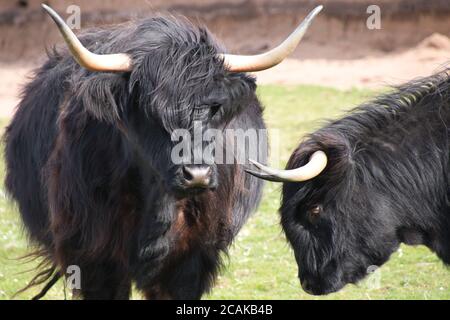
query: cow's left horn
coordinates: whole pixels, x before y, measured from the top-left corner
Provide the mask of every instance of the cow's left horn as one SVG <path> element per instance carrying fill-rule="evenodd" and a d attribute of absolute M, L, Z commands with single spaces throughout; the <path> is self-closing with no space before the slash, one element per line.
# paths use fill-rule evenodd
<path fill-rule="evenodd" d="M 46 5 L 42 4 L 43 9 L 49 14 L 56 24 L 76 61 L 82 66 L 87 69 L 93 71 L 123 72 L 132 70 L 132 61 L 129 55 L 123 53 L 99 55 L 91 52 L 85 48 L 76 36 L 63 20 L 53 9 Z"/>
<path fill-rule="evenodd" d="M 295 169 L 289 170 L 284 170 L 274 169 L 263 165 L 255 161 L 249 159 L 249 161 L 259 168 L 261 172 L 257 172 L 252 170 L 245 170 L 250 174 L 262 179 L 271 181 L 280 182 L 299 182 L 309 180 L 319 175 L 325 168 L 327 164 L 327 158 L 326 154 L 322 151 L 315 151 L 311 156 L 308 163 L 301 167 Z"/>
<path fill-rule="evenodd" d="M 259 71 L 271 68 L 283 61 L 286 57 L 292 53 L 300 42 L 309 26 L 318 13 L 322 10 L 323 6 L 320 5 L 314 9 L 294 31 L 288 38 L 277 47 L 267 52 L 261 54 L 249 56 L 243 55 L 221 54 L 220 56 L 224 61 L 225 66 L 231 71 L 240 72 L 246 72 Z"/>

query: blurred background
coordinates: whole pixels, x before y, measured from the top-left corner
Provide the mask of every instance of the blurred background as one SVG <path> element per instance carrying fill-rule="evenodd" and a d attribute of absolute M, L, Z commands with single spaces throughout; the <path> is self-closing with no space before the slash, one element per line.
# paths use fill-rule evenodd
<path fill-rule="evenodd" d="M 49 4 L 64 17 L 68 6 L 75 4 L 81 8 L 81 29 L 93 26 L 101 26 L 150 16 L 158 12 L 165 12 L 187 16 L 190 20 L 207 26 L 225 46 L 229 52 L 248 54 L 259 52 L 277 44 L 289 34 L 309 11 L 317 5 L 324 4 L 324 9 L 314 22 L 301 45 L 289 59 L 278 67 L 258 74 L 260 83 L 297 84 L 308 83 L 342 88 L 361 87 L 377 87 L 401 82 L 415 77 L 428 75 L 450 58 L 450 1 L 446 0 L 275 0 L 101 0 L 0 0 L 0 102 L 2 106 L 0 114 L 9 114 L 17 101 L 16 97 L 19 84 L 24 75 L 41 61 L 45 54 L 45 49 L 62 40 L 50 18 L 44 13 L 40 6 L 42 2 Z M 366 22 L 370 15 L 366 9 L 373 4 L 378 5 L 381 13 L 381 28 L 372 30 L 367 28 Z"/>
<path fill-rule="evenodd" d="M 279 128 L 281 165 L 286 161 L 302 135 L 315 129 L 320 125 L 319 119 L 341 116 L 343 110 L 350 108 L 393 85 L 421 76 L 427 76 L 443 67 L 450 59 L 450 0 L 168 0 L 0 0 L 0 131 L 7 124 L 19 100 L 20 87 L 27 81 L 31 70 L 40 65 L 45 58 L 45 50 L 63 41 L 54 24 L 40 7 L 42 2 L 50 5 L 66 18 L 68 6 L 75 4 L 81 8 L 81 30 L 93 26 L 105 26 L 151 16 L 158 12 L 187 16 L 194 23 L 206 25 L 231 53 L 252 54 L 266 50 L 280 43 L 316 5 L 323 4 L 324 9 L 315 20 L 296 52 L 281 64 L 269 70 L 257 73 L 259 86 L 258 93 L 266 108 L 265 117 L 269 128 Z M 279 218 L 276 213 L 279 205 L 279 185 L 268 183 L 262 205 L 239 235 L 225 264 L 225 270 L 209 298 L 244 298 L 301 299 L 312 298 L 300 289 L 294 258 L 279 226 Z M 326 297 L 333 299 L 406 299 L 450 299 L 450 273 L 434 255 L 424 247 L 414 248 L 402 246 L 389 263 L 381 268 L 380 285 L 370 287 L 363 283 L 357 286 L 348 286 L 340 292 Z M 33 269 L 34 264 L 22 267 L 12 259 L 28 252 L 26 240 L 21 230 L 17 212 L 0 189 L 0 299 L 8 299 L 31 278 L 31 274 L 17 275 L 20 270 Z M 370 5 L 378 5 L 381 14 L 380 29 L 368 29 L 366 20 L 372 15 L 366 11 Z M 60 283 L 47 297 L 61 299 L 63 290 Z M 17 298 L 30 298 L 34 292 L 27 292 Z M 0 179 L 3 180 L 4 168 L 0 160 Z"/>

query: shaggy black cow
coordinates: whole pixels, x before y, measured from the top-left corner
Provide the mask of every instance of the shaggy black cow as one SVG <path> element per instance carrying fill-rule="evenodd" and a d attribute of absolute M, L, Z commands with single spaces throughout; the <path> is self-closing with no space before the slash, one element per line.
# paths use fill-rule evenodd
<path fill-rule="evenodd" d="M 357 108 L 346 117 L 330 123 L 307 137 L 293 153 L 287 165 L 287 170 L 272 169 L 255 162 L 261 171 L 248 171 L 264 179 L 283 182 L 281 214 L 283 228 L 294 250 L 299 269 L 299 278 L 305 291 L 314 294 L 325 294 L 339 290 L 346 284 L 359 281 L 375 266 L 382 266 L 401 243 L 413 245 L 424 244 L 436 253 L 445 264 L 450 264 L 449 154 L 450 100 L 450 74 L 448 69 L 433 76 L 400 86 L 396 92 L 382 96 Z"/>
<path fill-rule="evenodd" d="M 185 162 L 175 163 L 171 155 L 176 142 L 171 137 L 178 128 L 191 131 L 197 121 L 205 129 L 264 129 L 261 106 L 255 95 L 255 79 L 241 72 L 266 69 L 280 62 L 294 49 L 320 8 L 315 9 L 284 43 L 267 53 L 255 56 L 240 56 L 223 54 L 205 29 L 196 27 L 183 20 L 173 18 L 155 17 L 105 30 L 88 30 L 79 41 L 65 23 L 51 8 L 44 6 L 64 36 L 70 51 L 55 50 L 24 90 L 22 100 L 5 136 L 7 172 L 6 187 L 18 204 L 21 216 L 31 239 L 38 247 L 38 255 L 45 257 L 48 267 L 36 276 L 30 285 L 48 282 L 39 298 L 73 265 L 81 267 L 81 288 L 76 293 L 87 299 L 129 298 L 132 281 L 136 282 L 147 298 L 198 298 L 211 287 L 220 264 L 220 252 L 224 251 L 260 200 L 262 185 L 256 178 L 246 175 L 241 164 L 218 164 L 210 161 L 213 153 L 203 155 L 202 148 L 215 142 L 191 144 L 190 153 L 202 155 L 200 163 Z M 260 157 L 266 158 L 265 139 L 259 139 Z"/>

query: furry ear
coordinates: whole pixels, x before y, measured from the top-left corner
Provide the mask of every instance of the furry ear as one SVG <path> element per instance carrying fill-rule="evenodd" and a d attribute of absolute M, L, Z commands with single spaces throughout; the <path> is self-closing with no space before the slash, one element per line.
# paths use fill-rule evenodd
<path fill-rule="evenodd" d="M 122 118 L 127 102 L 129 94 L 128 93 L 127 81 L 124 77 L 124 75 L 108 73 L 96 73 L 88 76 L 82 81 L 77 91 L 77 98 L 81 100 L 86 111 L 99 120 L 110 123 L 114 123 Z"/>

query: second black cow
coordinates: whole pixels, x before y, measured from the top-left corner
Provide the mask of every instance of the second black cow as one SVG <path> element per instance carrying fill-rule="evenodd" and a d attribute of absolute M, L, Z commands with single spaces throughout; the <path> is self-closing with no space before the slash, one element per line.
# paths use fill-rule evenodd
<path fill-rule="evenodd" d="M 357 108 L 344 118 L 330 123 L 307 137 L 293 153 L 285 170 L 273 169 L 254 162 L 261 171 L 248 171 L 266 180 L 284 182 L 281 209 L 282 226 L 294 250 L 299 269 L 299 277 L 305 291 L 314 294 L 324 294 L 340 290 L 346 283 L 355 283 L 368 274 L 376 266 L 382 266 L 401 243 L 425 245 L 435 252 L 446 265 L 450 264 L 450 204 L 449 200 L 450 86 L 450 75 L 448 69 L 435 75 L 400 86 L 395 92 L 380 97 Z"/>

